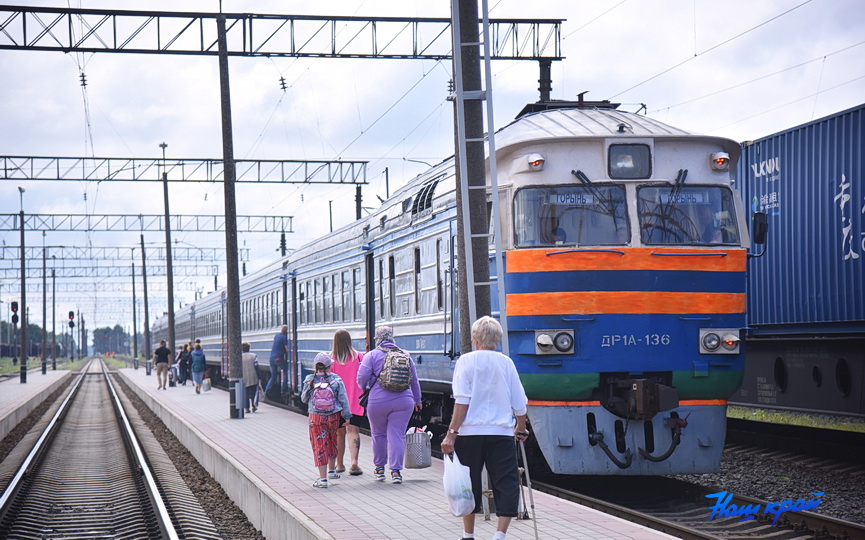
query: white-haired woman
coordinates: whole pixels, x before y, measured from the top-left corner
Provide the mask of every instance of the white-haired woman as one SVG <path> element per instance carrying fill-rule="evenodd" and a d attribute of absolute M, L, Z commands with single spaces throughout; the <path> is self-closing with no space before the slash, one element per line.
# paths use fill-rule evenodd
<path fill-rule="evenodd" d="M 495 351 L 502 337 L 502 328 L 496 319 L 486 316 L 476 320 L 471 329 L 473 351 L 461 356 L 455 365 L 452 387 L 455 403 L 449 430 L 441 445 L 442 453 L 447 454 L 455 451 L 461 463 L 469 466 L 475 502 L 475 513 L 481 510 L 481 472 L 486 464 L 492 484 L 498 519 L 495 540 L 504 540 L 511 520 L 518 515 L 519 480 L 516 461 L 514 457 L 514 437 L 521 441 L 528 437 L 526 426 L 527 398 L 513 361 L 505 355 Z M 473 538 L 475 514 L 463 517 L 464 537 Z"/>

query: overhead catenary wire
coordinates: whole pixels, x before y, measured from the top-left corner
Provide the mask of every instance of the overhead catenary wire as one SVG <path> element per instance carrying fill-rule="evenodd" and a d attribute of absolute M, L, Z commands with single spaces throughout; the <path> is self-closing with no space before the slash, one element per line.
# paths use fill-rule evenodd
<path fill-rule="evenodd" d="M 720 94 L 725 92 L 751 84 L 798 68 L 827 58 L 865 44 L 865 40 L 857 43 L 818 57 L 772 72 L 762 76 L 699 96 L 691 99 L 648 111 L 648 115 L 667 110 Z"/>
<path fill-rule="evenodd" d="M 615 94 L 609 97 L 608 100 L 613 100 L 617 97 L 662 76 L 695 59 L 736 40 L 765 25 L 784 16 L 813 1 L 814 0 L 805 0 L 805 1 L 744 31 L 705 50 L 700 53 L 696 53 L 692 56 L 652 76 L 645 80 Z"/>
<path fill-rule="evenodd" d="M 817 92 L 788 101 L 775 107 L 763 110 L 759 113 L 733 121 L 706 131 L 706 133 L 711 133 L 741 122 L 755 118 L 783 108 L 802 101 L 807 100 L 820 94 L 834 90 L 861 80 L 865 79 L 865 75 L 862 75 L 818 92 Z"/>

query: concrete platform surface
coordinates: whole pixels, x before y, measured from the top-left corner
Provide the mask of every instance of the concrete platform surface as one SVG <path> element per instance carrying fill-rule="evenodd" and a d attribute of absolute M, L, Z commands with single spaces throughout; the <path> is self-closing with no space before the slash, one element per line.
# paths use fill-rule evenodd
<path fill-rule="evenodd" d="M 361 476 L 344 475 L 325 489 L 314 488 L 311 484 L 318 476 L 309 441 L 307 417 L 265 404 L 256 412 L 239 419 L 229 419 L 229 394 L 219 389 L 197 395 L 191 383 L 158 391 L 155 375 L 147 376 L 144 370 L 124 369 L 119 373 L 222 486 L 231 498 L 268 539 L 326 539 L 349 540 L 372 539 L 456 539 L 462 536 L 462 520 L 449 513 L 442 484 L 443 462 L 434 458 L 432 467 L 418 470 L 403 470 L 403 485 L 373 481 L 370 437 L 362 435 L 360 455 Z M 568 540 L 644 540 L 673 537 L 534 490 L 533 494 L 540 538 Z M 514 540 L 535 538 L 532 521 L 513 520 L 507 538 Z M 489 522 L 478 516 L 475 535 L 480 540 L 492 539 L 496 521 L 495 514 Z"/>

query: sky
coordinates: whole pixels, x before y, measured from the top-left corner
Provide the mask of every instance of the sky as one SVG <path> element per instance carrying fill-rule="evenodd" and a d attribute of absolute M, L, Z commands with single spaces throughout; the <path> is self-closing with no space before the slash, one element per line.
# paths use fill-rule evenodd
<path fill-rule="evenodd" d="M 553 99 L 574 99 L 582 91 L 590 101 L 607 99 L 671 125 L 740 142 L 755 139 L 861 104 L 865 95 L 865 2 L 858 0 L 553 0 L 533 3 L 505 0 L 489 2 L 490 18 L 562 19 L 562 61 L 552 64 Z M 234 149 L 236 159 L 368 160 L 363 197 L 365 212 L 416 175 L 454 153 L 452 103 L 447 100 L 450 62 L 430 60 L 235 58 L 229 59 Z M 194 56 L 72 53 L 0 50 L 0 156 L 36 156 L 161 157 L 163 141 L 167 158 L 222 158 L 222 147 L 217 58 Z M 0 180 L 0 214 L 28 213 L 43 214 L 163 214 L 162 186 L 158 183 Z M 288 248 L 297 248 L 353 221 L 355 214 L 354 185 L 236 184 L 237 214 L 293 216 L 293 232 L 287 235 Z M 410 0 L 357 2 L 321 0 L 315 2 L 223 0 L 222 11 L 330 16 L 449 17 L 449 3 Z M 533 61 L 493 61 L 494 124 L 499 128 L 509 123 L 525 104 L 539 100 L 537 63 Z M 58 294 L 57 313 L 81 310 L 89 328 L 119 325 L 131 330 L 130 293 Z M 218 0 L 153 0 L 5 1 L 7 5 L 167 11 L 217 12 Z M 171 184 L 169 190 L 171 214 L 220 216 L 225 211 L 222 184 Z M 139 232 L 48 232 L 44 242 L 50 246 L 135 247 L 139 242 Z M 249 249 L 248 273 L 278 257 L 279 235 L 241 232 L 238 247 Z M 214 289 L 213 277 L 174 277 L 185 288 L 174 293 L 177 308 Z M 176 246 L 224 247 L 224 233 L 172 233 Z M 10 286 L 19 280 L 0 275 L 0 319 L 9 321 Z M 30 321 L 41 325 L 42 294 L 29 293 Z M 165 293 L 151 294 L 151 321 L 166 308 Z M 164 232 L 146 232 L 148 250 L 164 245 Z M 2 246 L 19 246 L 19 232 L 0 231 Z M 66 282 L 125 282 L 130 278 L 67 279 Z M 26 245 L 42 246 L 42 234 L 28 231 Z M 17 261 L 0 260 L 0 268 L 19 268 Z M 225 263 L 220 263 L 218 286 L 225 285 Z"/>

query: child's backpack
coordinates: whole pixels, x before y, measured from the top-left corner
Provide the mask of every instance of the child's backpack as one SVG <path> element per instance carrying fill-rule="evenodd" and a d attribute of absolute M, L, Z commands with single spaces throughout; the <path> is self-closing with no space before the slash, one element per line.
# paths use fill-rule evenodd
<path fill-rule="evenodd" d="M 378 348 L 385 352 L 385 356 L 382 369 L 378 378 L 378 382 L 381 387 L 392 392 L 401 392 L 409 388 L 411 379 L 411 361 L 408 353 L 397 347 L 385 349 L 380 347 Z"/>
<path fill-rule="evenodd" d="M 331 386 L 329 381 L 325 378 L 320 380 L 317 382 L 314 381 L 314 389 L 312 399 L 313 411 L 316 413 L 329 413 L 334 411 L 336 399 L 333 389 Z"/>

